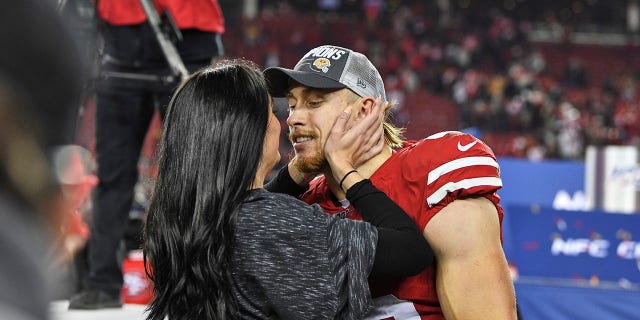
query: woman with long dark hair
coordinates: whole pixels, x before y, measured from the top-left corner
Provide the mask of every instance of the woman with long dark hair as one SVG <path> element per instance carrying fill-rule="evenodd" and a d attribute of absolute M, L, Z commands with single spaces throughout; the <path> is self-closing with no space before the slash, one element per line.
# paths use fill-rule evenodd
<path fill-rule="evenodd" d="M 278 148 L 280 129 L 262 73 L 254 64 L 243 60 L 221 61 L 215 66 L 195 72 L 175 92 L 165 117 L 157 180 L 146 223 L 144 253 L 150 267 L 148 271 L 154 285 L 154 297 L 149 306 L 148 319 L 230 319 L 241 318 L 264 319 L 345 319 L 362 318 L 373 307 L 366 278 L 371 273 L 393 276 L 406 276 L 416 274 L 431 263 L 433 255 L 428 244 L 415 225 L 401 209 L 352 169 L 357 147 L 363 145 L 363 137 L 374 136 L 380 126 L 382 113 L 377 110 L 355 121 L 346 112 L 337 120 L 327 145 L 346 144 L 354 147 L 331 150 L 348 149 L 354 154 L 333 154 L 331 166 L 346 177 L 343 187 L 354 205 L 375 203 L 374 209 L 359 210 L 367 223 L 335 218 L 324 214 L 318 206 L 310 206 L 292 197 L 263 190 L 264 178 L 280 159 Z"/>

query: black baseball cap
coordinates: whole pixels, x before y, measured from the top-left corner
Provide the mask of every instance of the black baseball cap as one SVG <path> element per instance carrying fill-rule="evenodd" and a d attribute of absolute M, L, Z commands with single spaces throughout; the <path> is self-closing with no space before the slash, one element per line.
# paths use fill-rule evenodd
<path fill-rule="evenodd" d="M 362 54 L 346 48 L 330 45 L 324 45 L 312 49 L 301 58 L 293 69 L 278 67 L 267 68 L 264 73 L 268 83 L 270 94 L 274 97 L 284 97 L 289 87 L 289 80 L 292 79 L 301 84 L 311 88 L 332 89 L 348 88 L 361 97 L 369 96 L 375 98 L 379 96 L 386 102 L 386 96 L 382 79 L 378 71 L 368 58 Z"/>

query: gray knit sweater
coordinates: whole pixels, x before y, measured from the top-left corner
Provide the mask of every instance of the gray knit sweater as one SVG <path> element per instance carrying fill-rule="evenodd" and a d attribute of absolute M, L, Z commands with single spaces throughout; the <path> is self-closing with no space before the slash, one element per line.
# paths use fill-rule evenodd
<path fill-rule="evenodd" d="M 233 291 L 240 305 L 242 319 L 361 319 L 372 307 L 367 278 L 373 264 L 377 239 L 377 231 L 372 225 L 363 222 L 331 217 L 326 214 L 316 205 L 310 206 L 292 197 L 259 189 L 253 191 L 242 205 L 239 212 L 232 265 Z"/>

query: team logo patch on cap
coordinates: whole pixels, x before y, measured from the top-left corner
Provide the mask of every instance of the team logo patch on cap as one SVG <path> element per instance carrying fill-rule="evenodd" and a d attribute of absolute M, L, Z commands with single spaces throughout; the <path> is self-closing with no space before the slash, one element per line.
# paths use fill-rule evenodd
<path fill-rule="evenodd" d="M 330 60 L 326 58 L 318 58 L 312 63 L 313 67 L 312 69 L 314 69 L 317 71 L 322 71 L 323 73 L 327 73 L 331 64 Z"/>

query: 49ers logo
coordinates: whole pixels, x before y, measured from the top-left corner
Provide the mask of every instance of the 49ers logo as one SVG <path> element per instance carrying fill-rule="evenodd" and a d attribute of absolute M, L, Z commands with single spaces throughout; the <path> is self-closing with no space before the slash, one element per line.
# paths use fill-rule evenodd
<path fill-rule="evenodd" d="M 322 71 L 323 73 L 327 73 L 329 70 L 330 65 L 331 67 L 331 63 L 329 59 L 322 57 L 324 58 L 317 58 L 312 64 L 314 69 L 316 69 L 318 71 Z"/>

